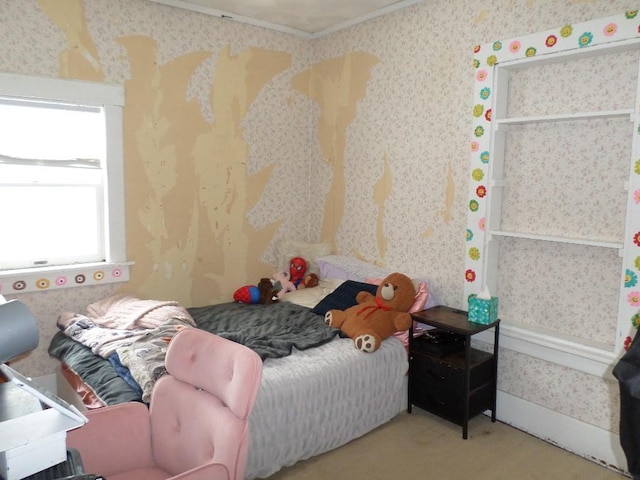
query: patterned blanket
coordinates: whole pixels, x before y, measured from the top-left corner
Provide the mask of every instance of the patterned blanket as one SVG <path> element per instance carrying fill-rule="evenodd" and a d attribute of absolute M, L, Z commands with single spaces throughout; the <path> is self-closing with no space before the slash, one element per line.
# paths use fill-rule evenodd
<path fill-rule="evenodd" d="M 70 312 L 63 312 L 57 320 L 57 326 L 63 333 L 89 348 L 96 354 L 106 359 L 119 348 L 130 346 L 134 341 L 147 335 L 152 331 L 168 323 L 178 326 L 195 326 L 194 322 L 186 310 L 175 301 L 142 300 L 128 295 L 114 295 L 88 306 L 86 310 L 86 315 Z"/>
<path fill-rule="evenodd" d="M 144 300 L 125 295 L 115 295 L 90 305 L 86 308 L 86 315 L 69 312 L 61 314 L 57 322 L 59 329 L 68 337 L 88 348 L 95 354 L 110 361 L 113 365 L 125 367 L 118 372 L 124 380 L 139 387 L 144 402 L 149 402 L 152 389 L 156 380 L 166 373 L 164 362 L 166 350 L 171 339 L 179 330 L 195 326 L 194 322 L 184 307 L 173 301 Z"/>

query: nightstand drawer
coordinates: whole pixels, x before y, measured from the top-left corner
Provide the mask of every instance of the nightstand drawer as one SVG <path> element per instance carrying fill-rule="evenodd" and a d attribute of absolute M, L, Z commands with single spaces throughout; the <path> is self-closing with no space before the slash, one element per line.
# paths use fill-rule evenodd
<path fill-rule="evenodd" d="M 412 382 L 410 386 L 412 403 L 417 406 L 456 423 L 462 425 L 465 419 L 464 404 L 464 396 L 451 390 L 442 390 L 425 388 L 425 385 L 418 382 Z M 489 384 L 469 395 L 468 399 L 469 403 L 469 416 L 474 416 L 492 408 L 493 402 L 493 395 L 492 384 Z"/>
<path fill-rule="evenodd" d="M 451 389 L 462 388 L 463 384 L 463 371 L 452 366 L 452 365 L 436 361 L 430 357 L 419 353 L 414 352 L 411 362 L 411 378 L 416 383 L 421 383 L 425 388 L 432 389 L 440 389 L 444 388 Z"/>
<path fill-rule="evenodd" d="M 417 383 L 423 383 L 426 387 L 440 389 L 444 388 L 452 390 L 459 394 L 463 393 L 465 370 L 456 366 L 448 357 L 436 358 L 414 351 L 411 360 L 411 376 L 413 381 Z M 489 355 L 485 355 L 482 361 L 470 367 L 470 378 L 469 391 L 471 392 L 487 384 L 494 382 L 493 375 L 493 357 Z"/>
<path fill-rule="evenodd" d="M 426 388 L 424 384 L 413 382 L 411 385 L 411 393 L 412 403 L 420 407 L 437 415 L 442 416 L 457 423 L 462 419 L 463 409 L 462 399 L 460 395 L 454 395 L 451 390 L 442 390 Z"/>

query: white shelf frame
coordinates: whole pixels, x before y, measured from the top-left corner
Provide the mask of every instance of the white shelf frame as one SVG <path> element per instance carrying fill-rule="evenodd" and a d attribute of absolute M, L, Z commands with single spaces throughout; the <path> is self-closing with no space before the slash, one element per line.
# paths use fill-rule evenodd
<path fill-rule="evenodd" d="M 587 239 L 589 238 L 568 237 L 539 234 L 499 230 L 492 230 L 488 232 L 488 241 L 492 240 L 491 236 L 505 237 L 509 237 L 534 240 L 590 246 L 615 249 L 621 250 L 623 247 L 623 243 L 614 241 Z"/>
<path fill-rule="evenodd" d="M 470 187 L 470 208 L 475 201 L 469 217 L 468 240 L 472 240 L 479 250 L 479 264 L 475 263 L 472 255 L 468 254 L 463 301 L 465 305 L 467 296 L 488 286 L 491 291 L 497 291 L 497 262 L 489 259 L 497 258 L 500 239 L 506 237 L 564 243 L 619 250 L 619 256 L 623 259 L 618 302 L 619 307 L 615 338 L 602 343 L 575 338 L 568 338 L 560 332 L 552 332 L 532 326 L 503 320 L 501 328 L 501 346 L 538 358 L 602 377 L 610 377 L 612 366 L 623 350 L 625 338 L 632 332 L 624 282 L 625 264 L 633 263 L 629 253 L 633 244 L 631 231 L 639 228 L 631 207 L 636 186 L 625 183 L 628 198 L 623 241 L 570 237 L 503 230 L 500 224 L 503 192 L 506 185 L 504 178 L 504 164 L 498 152 L 504 152 L 505 136 L 510 127 L 530 124 L 613 119 L 628 116 L 633 125 L 633 138 L 631 147 L 629 177 L 633 175 L 635 162 L 640 156 L 639 133 L 640 70 L 635 101 L 632 108 L 600 111 L 563 113 L 522 117 L 507 117 L 507 102 L 502 92 L 508 92 L 509 71 L 594 56 L 611 54 L 640 49 L 640 32 L 628 30 L 624 39 L 602 39 L 587 48 L 565 46 L 550 53 L 512 58 L 505 53 L 506 60 L 496 54 L 496 62 L 478 62 L 488 73 L 492 102 L 483 106 L 491 109 L 491 120 L 479 124 L 490 134 L 490 144 L 479 141 L 475 151 L 484 152 L 490 159 L 487 165 L 477 164 L 478 153 L 472 153 L 472 170 L 475 174 L 474 179 L 486 177 L 486 198 L 476 196 L 474 181 Z M 572 27 L 594 32 L 596 23 L 610 21 L 620 26 L 622 17 L 612 17 Z M 496 44 L 509 43 L 505 41 L 482 46 L 486 58 Z M 558 34 L 556 30 L 533 35 L 539 39 Z M 479 79 L 475 91 L 483 98 L 481 92 L 488 89 Z M 483 214 L 484 227 L 479 232 L 475 228 Z M 479 336 L 480 340 L 492 343 L 492 339 Z M 478 127 L 474 126 L 474 137 L 478 138 Z M 484 171 L 484 176 L 476 177 L 479 171 Z"/>
<path fill-rule="evenodd" d="M 552 123 L 566 121 L 579 121 L 595 119 L 606 119 L 621 118 L 628 116 L 631 122 L 635 121 L 634 109 L 620 109 L 620 110 L 567 113 L 523 117 L 512 117 L 495 120 L 496 127 L 499 131 L 503 125 L 521 125 L 543 123 Z"/>

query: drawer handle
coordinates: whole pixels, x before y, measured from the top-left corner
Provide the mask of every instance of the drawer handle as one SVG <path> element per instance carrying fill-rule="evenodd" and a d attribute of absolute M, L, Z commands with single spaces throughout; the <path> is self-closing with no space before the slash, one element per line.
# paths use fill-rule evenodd
<path fill-rule="evenodd" d="M 433 377 L 440 380 L 445 380 L 446 378 L 447 377 L 437 374 L 434 372 L 430 370 L 427 370 L 427 373 Z"/>
<path fill-rule="evenodd" d="M 427 398 L 434 403 L 436 403 L 442 406 L 446 405 L 446 402 L 441 400 L 438 400 L 434 398 L 430 395 L 427 395 Z"/>

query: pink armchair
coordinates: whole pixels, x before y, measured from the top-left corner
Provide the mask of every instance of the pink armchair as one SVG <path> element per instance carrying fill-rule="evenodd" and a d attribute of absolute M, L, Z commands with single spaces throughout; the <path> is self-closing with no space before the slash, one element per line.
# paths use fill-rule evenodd
<path fill-rule="evenodd" d="M 244 346 L 195 328 L 188 328 L 177 333 L 170 343 L 166 356 L 167 375 L 158 380 L 152 393 L 149 409 L 142 403 L 129 403 L 96 409 L 86 413 L 89 423 L 68 433 L 67 444 L 80 452 L 85 471 L 102 475 L 109 480 L 219 480 L 243 480 L 249 446 L 248 419 L 258 393 L 262 371 L 262 361 L 255 352 Z"/>

